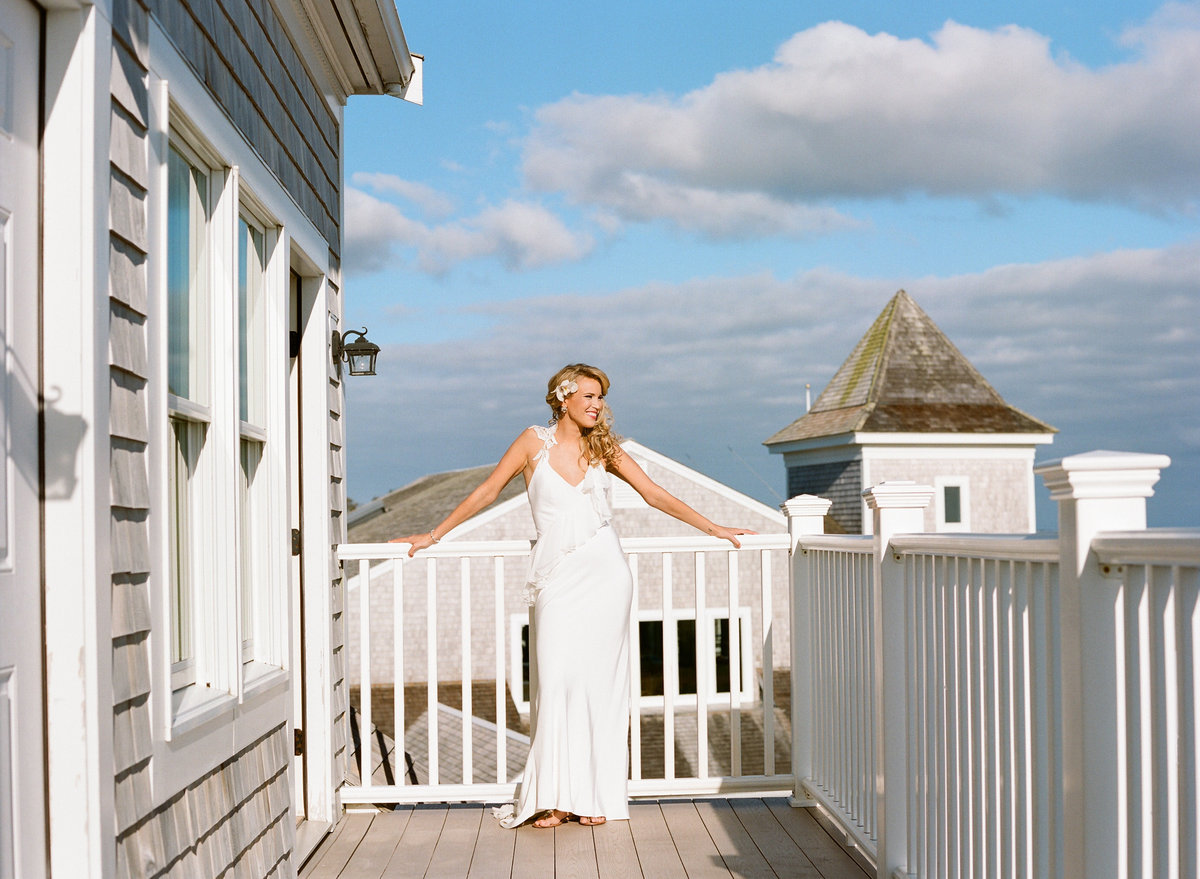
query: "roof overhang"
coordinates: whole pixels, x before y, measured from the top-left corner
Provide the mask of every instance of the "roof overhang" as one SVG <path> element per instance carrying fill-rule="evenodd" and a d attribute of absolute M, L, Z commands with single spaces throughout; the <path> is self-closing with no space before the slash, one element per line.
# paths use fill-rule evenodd
<path fill-rule="evenodd" d="M 1053 443 L 1054 433 L 916 433 L 853 432 L 830 436 L 817 437 L 789 442 L 769 444 L 769 451 L 774 454 L 786 454 L 831 448 L 868 446 L 913 447 L 1028 447 Z"/>
<path fill-rule="evenodd" d="M 311 28 L 313 38 L 323 53 L 336 86 L 344 97 L 352 95 L 391 95 L 420 103 L 421 59 L 410 52 L 393 0 L 292 0 Z"/>

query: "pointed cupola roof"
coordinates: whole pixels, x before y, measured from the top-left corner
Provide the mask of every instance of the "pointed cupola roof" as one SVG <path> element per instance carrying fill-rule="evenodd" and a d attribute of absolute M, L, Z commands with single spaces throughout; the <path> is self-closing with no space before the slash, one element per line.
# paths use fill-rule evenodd
<path fill-rule="evenodd" d="M 768 446 L 859 432 L 886 433 L 948 433 L 1019 434 L 1056 432 L 1054 428 L 1008 404 L 903 289 L 895 294 L 807 413 L 763 442 Z"/>

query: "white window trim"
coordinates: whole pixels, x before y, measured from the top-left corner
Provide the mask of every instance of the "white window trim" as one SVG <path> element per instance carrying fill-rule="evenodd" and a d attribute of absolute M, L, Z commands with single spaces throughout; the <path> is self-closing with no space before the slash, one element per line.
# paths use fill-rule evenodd
<path fill-rule="evenodd" d="M 156 436 L 167 441 L 172 419 L 205 424 L 207 434 L 193 480 L 194 509 L 200 511 L 189 554 L 204 565 L 193 576 L 206 587 L 192 592 L 192 658 L 186 667 L 169 670 L 164 681 L 171 694 L 157 703 L 165 742 L 235 712 L 248 699 L 276 696 L 289 661 L 288 540 L 268 541 L 255 574 L 255 621 L 252 651 L 247 655 L 242 644 L 238 506 L 241 440 L 266 443 L 271 434 L 279 438 L 279 448 L 267 447 L 254 485 L 264 516 L 263 533 L 288 535 L 287 457 L 287 380 L 286 324 L 290 239 L 243 185 L 238 167 L 220 157 L 170 98 L 161 80 L 152 126 L 152 190 L 151 295 L 163 298 L 154 330 L 163 336 L 153 347 L 158 352 L 157 387 L 167 387 L 166 290 L 166 157 L 170 145 L 209 168 L 210 194 L 207 255 L 206 350 L 204 404 L 170 394 L 159 396 Z M 238 219 L 245 215 L 263 234 L 264 261 L 261 310 L 264 401 L 260 425 L 240 420 L 238 357 L 217 357 L 216 351 L 238 351 L 236 301 L 238 274 Z M 161 620 L 167 645 L 171 631 L 169 587 L 164 581 Z M 169 479 L 157 478 L 160 508 L 166 509 Z M 167 572 L 169 547 L 164 533 L 157 551 Z M 160 659 L 170 666 L 169 645 Z M 216 519 L 234 527 L 215 528 Z"/>
<path fill-rule="evenodd" d="M 970 520 L 970 501 L 969 478 L 965 476 L 939 476 L 934 479 L 934 501 L 935 531 L 940 532 L 967 532 L 971 531 Z M 957 487 L 960 491 L 960 507 L 961 521 L 956 523 L 946 521 L 945 498 L 945 491 L 946 487 Z"/>
<path fill-rule="evenodd" d="M 330 244 L 232 123 L 153 17 L 148 26 L 149 147 L 148 260 L 151 393 L 148 410 L 152 439 L 149 450 L 152 503 L 160 510 L 167 493 L 162 445 L 156 438 L 166 435 L 167 409 L 159 388 L 167 386 L 165 316 L 160 313 L 164 276 L 160 271 L 166 220 L 157 194 L 164 188 L 169 99 L 174 101 L 220 155 L 239 164 L 240 177 L 274 218 L 281 235 L 276 250 L 282 288 L 287 289 L 288 268 L 298 264 L 316 301 L 313 314 L 322 312 L 327 277 L 338 273 L 330 263 Z M 293 671 L 292 626 L 298 612 L 286 587 L 273 617 L 284 660 L 283 669 L 257 676 L 254 665 L 243 669 L 244 688 L 239 698 L 213 705 L 207 718 L 196 716 L 186 724 L 172 715 L 169 673 L 169 642 L 162 627 L 168 618 L 162 576 L 166 569 L 166 538 L 164 516 L 154 515 L 150 522 L 152 549 L 157 557 L 150 587 L 155 637 L 151 638 L 154 751 L 151 767 L 154 804 L 160 804 L 285 720 L 290 731 L 298 706 L 294 695 L 302 683 Z M 307 685 L 310 753 L 308 764 L 309 817 L 332 818 L 336 799 L 332 786 L 336 773 L 329 741 L 333 709 L 323 684 L 332 672 L 328 645 L 310 644 Z M 329 569 L 328 524 L 315 515 L 305 523 L 305 571 L 310 583 L 319 583 Z M 306 486 L 323 486 L 322 475 L 329 473 L 328 445 L 321 442 L 322 422 L 313 418 L 302 446 Z M 307 372 L 303 392 L 312 412 L 318 412 L 327 395 L 327 376 L 316 368 Z M 286 448 L 290 446 L 287 396 L 272 404 L 271 432 Z M 327 362 L 328 337 L 320 333 L 306 333 L 302 358 L 318 367 Z M 312 587 L 306 594 L 307 612 L 311 620 L 327 619 L 331 611 L 329 591 Z M 283 492 L 273 497 L 272 516 L 279 515 L 286 536 L 294 502 L 312 490 L 308 488 L 298 496 Z M 287 334 L 270 332 L 269 337 L 282 353 L 276 360 L 285 389 L 288 381 Z M 274 455 L 269 457 L 275 485 L 291 485 L 288 456 Z M 288 299 L 272 304 L 269 325 L 287 328 Z M 285 538 L 278 546 L 280 570 L 290 571 L 290 547 Z M 323 628 L 315 624 L 308 635 L 321 640 Z"/>
<path fill-rule="evenodd" d="M 698 637 L 701 641 L 701 653 L 708 660 L 703 680 L 707 685 L 706 705 L 727 704 L 730 697 L 729 691 L 717 691 L 716 686 L 716 657 L 713 631 L 717 620 L 728 618 L 728 607 L 705 608 L 706 625 L 699 628 Z M 740 669 L 744 686 L 738 696 L 739 702 L 742 706 L 758 702 L 751 607 L 743 605 L 738 610 L 742 635 L 739 639 Z M 524 699 L 521 659 L 521 631 L 530 621 L 530 616 L 524 612 L 510 615 L 509 659 L 508 666 L 510 695 L 519 714 L 525 717 L 530 711 L 529 701 Z M 676 709 L 696 708 L 697 695 L 674 692 L 671 702 Z M 638 696 L 641 709 L 662 710 L 665 706 L 665 696 Z M 638 621 L 660 621 L 664 618 L 661 609 L 639 610 Z M 682 608 L 672 611 L 672 619 L 676 622 L 696 618 L 695 608 Z M 678 689 L 678 669 L 676 669 L 675 684 Z M 631 638 L 638 634 L 631 631 Z"/>

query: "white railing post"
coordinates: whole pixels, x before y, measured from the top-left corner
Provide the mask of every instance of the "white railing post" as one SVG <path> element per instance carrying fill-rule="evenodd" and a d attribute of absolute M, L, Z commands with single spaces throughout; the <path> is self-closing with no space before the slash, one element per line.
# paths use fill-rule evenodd
<path fill-rule="evenodd" d="M 1125 825 L 1121 817 L 1129 796 L 1121 768 L 1125 718 L 1122 703 L 1122 612 L 1119 602 L 1120 581 L 1103 577 L 1091 552 L 1092 539 L 1098 532 L 1142 530 L 1146 527 L 1146 500 L 1170 459 L 1162 455 L 1097 451 L 1051 461 L 1036 467 L 1058 505 L 1060 559 L 1061 741 L 1062 758 L 1057 783 L 1062 783 L 1061 818 L 1063 861 L 1061 874 L 1068 879 L 1120 874 Z"/>
<path fill-rule="evenodd" d="M 877 832 L 877 875 L 883 879 L 908 872 L 907 808 L 908 804 L 907 737 L 907 677 L 905 589 L 903 566 L 892 558 L 889 547 L 893 535 L 923 532 L 924 510 L 933 498 L 933 487 L 906 482 L 883 482 L 864 491 L 863 496 L 873 514 L 873 612 L 875 785 Z"/>
<path fill-rule="evenodd" d="M 824 517 L 832 505 L 832 501 L 809 495 L 799 495 L 781 504 L 788 520 L 790 543 L 791 646 L 790 693 L 792 736 L 791 764 L 793 777 L 793 793 L 790 801 L 793 806 L 810 806 L 815 804 L 803 787 L 804 780 L 812 776 L 813 721 L 811 715 L 814 661 L 812 654 L 811 598 L 812 588 L 809 558 L 799 548 L 800 540 L 807 535 L 824 534 Z"/>

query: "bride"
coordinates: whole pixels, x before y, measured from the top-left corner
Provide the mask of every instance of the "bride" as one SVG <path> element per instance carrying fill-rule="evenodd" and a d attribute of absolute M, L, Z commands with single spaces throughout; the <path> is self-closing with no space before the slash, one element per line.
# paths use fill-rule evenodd
<path fill-rule="evenodd" d="M 740 545 L 737 536 L 753 531 L 717 525 L 655 483 L 620 446 L 605 399 L 611 383 L 603 370 L 584 364 L 563 366 L 550 380 L 545 398 L 553 413 L 548 427 L 532 426 L 517 437 L 493 471 L 445 519 L 427 533 L 395 539 L 411 545 L 409 556 L 440 541 L 441 536 L 488 506 L 515 475 L 524 474 L 537 535 L 525 594 L 533 605 L 537 689 L 532 696 L 533 726 L 529 753 L 515 803 L 496 811 L 505 827 L 517 827 L 535 816 L 534 827 L 553 827 L 575 818 L 587 826 L 629 817 L 627 796 L 629 699 L 629 617 L 633 582 L 611 520 L 611 474 L 623 479 L 652 506 L 712 536 Z"/>

